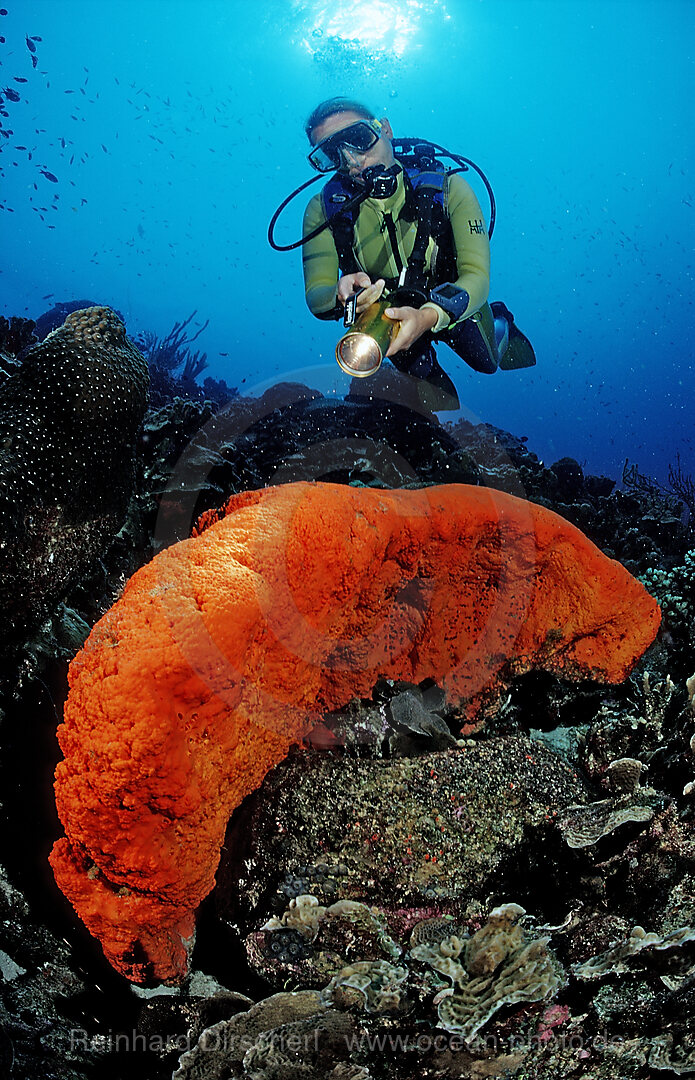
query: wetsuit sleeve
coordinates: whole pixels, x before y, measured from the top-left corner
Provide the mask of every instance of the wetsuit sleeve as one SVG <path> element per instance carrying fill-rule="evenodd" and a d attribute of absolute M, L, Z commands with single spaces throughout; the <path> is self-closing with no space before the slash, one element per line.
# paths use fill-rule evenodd
<path fill-rule="evenodd" d="M 490 251 L 488 233 L 480 205 L 472 188 L 458 173 L 448 178 L 448 213 L 452 228 L 458 276 L 454 284 L 468 292 L 470 299 L 464 318 L 475 313 L 486 301 L 489 293 Z M 430 303 L 423 306 L 432 307 L 441 313 L 433 332 L 443 330 L 452 320 L 438 305 Z"/>
<path fill-rule="evenodd" d="M 342 308 L 337 303 L 337 286 L 339 278 L 339 260 L 332 234 L 328 227 L 317 236 L 305 244 L 302 248 L 306 302 L 312 314 L 321 319 L 335 319 L 342 313 Z M 312 197 L 305 211 L 303 225 L 303 237 L 326 221 L 321 200 L 321 195 Z"/>

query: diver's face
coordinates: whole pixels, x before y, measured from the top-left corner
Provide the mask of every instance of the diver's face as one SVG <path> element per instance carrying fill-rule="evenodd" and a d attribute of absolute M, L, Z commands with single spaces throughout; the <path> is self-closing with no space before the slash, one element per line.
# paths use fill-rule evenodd
<path fill-rule="evenodd" d="M 395 163 L 391 141 L 393 137 L 393 131 L 387 119 L 382 117 L 382 130 L 380 138 L 369 150 L 362 152 L 346 147 L 342 148 L 343 169 L 357 184 L 361 183 L 361 174 L 368 168 L 375 165 L 381 165 L 388 168 Z M 329 116 L 312 130 L 310 140 L 314 146 L 329 136 L 365 119 L 364 117 L 352 111 L 344 111 Z"/>

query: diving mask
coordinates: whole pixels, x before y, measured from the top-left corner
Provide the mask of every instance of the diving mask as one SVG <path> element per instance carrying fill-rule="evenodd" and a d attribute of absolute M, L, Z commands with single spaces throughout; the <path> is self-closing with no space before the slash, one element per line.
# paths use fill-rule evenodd
<path fill-rule="evenodd" d="M 325 173 L 340 169 L 344 164 L 342 150 L 364 153 L 373 148 L 381 136 L 382 126 L 380 120 L 360 120 L 328 136 L 314 146 L 308 156 L 308 160 L 314 169 L 321 173 Z"/>

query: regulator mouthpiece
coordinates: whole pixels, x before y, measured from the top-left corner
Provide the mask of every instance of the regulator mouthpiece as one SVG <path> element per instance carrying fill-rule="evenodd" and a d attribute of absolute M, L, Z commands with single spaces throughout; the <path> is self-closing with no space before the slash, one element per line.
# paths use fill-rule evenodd
<path fill-rule="evenodd" d="M 386 170 L 383 165 L 375 165 L 365 169 L 362 175 L 362 180 L 369 195 L 374 198 L 383 200 L 390 198 L 395 194 L 398 184 L 398 177 L 401 171 L 401 166 L 397 163 Z"/>
<path fill-rule="evenodd" d="M 374 303 L 362 312 L 346 334 L 339 341 L 336 348 L 336 357 L 338 364 L 343 371 L 354 377 L 363 378 L 374 374 L 379 368 L 385 353 L 398 332 L 400 325 L 397 321 L 387 318 L 383 313 L 391 305 L 390 301 L 382 300 Z"/>

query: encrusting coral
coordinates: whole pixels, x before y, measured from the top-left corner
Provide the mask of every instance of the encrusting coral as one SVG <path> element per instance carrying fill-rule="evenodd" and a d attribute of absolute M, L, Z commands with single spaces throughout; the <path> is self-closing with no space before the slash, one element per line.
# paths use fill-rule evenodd
<path fill-rule="evenodd" d="M 563 984 L 562 969 L 547 948 L 549 937 L 534 938 L 518 925 L 519 918 L 526 913 L 518 904 L 508 903 L 495 908 L 490 914 L 488 923 L 469 938 L 460 937 L 456 934 L 445 936 L 445 929 L 437 942 L 412 945 L 411 954 L 414 959 L 428 964 L 451 981 L 452 987 L 435 995 L 440 1025 L 450 1032 L 460 1032 L 467 1041 L 472 1039 L 492 1015 L 505 1005 L 538 1001 L 550 996 Z"/>
<path fill-rule="evenodd" d="M 223 511 L 207 515 L 195 536 L 164 551 L 132 578 L 119 601 L 97 625 L 69 670 L 71 689 L 59 738 L 65 759 L 56 771 L 57 808 L 66 832 L 50 856 L 57 882 L 116 968 L 134 981 L 179 981 L 187 971 L 197 906 L 212 887 L 226 825 L 231 812 L 324 713 L 370 693 L 379 675 L 419 683 L 431 677 L 474 721 L 514 675 L 538 667 L 567 678 L 621 682 L 656 635 L 660 610 L 646 591 L 621 565 L 607 558 L 576 529 L 550 511 L 501 492 L 461 485 L 393 491 L 299 482 L 234 496 Z"/>
<path fill-rule="evenodd" d="M 628 938 L 618 942 L 602 953 L 574 966 L 574 972 L 580 979 L 587 980 L 597 979 L 607 974 L 621 974 L 630 970 L 628 960 L 645 950 L 663 951 L 677 948 L 686 943 L 695 941 L 695 929 L 685 926 L 664 935 L 648 933 L 640 926 L 634 926 Z"/>
<path fill-rule="evenodd" d="M 623 824 L 635 822 L 648 822 L 654 817 L 654 809 L 648 805 L 641 804 L 629 795 L 615 799 L 603 800 L 587 805 L 571 806 L 563 813 L 558 823 L 569 848 L 581 848 L 590 846 Z"/>

